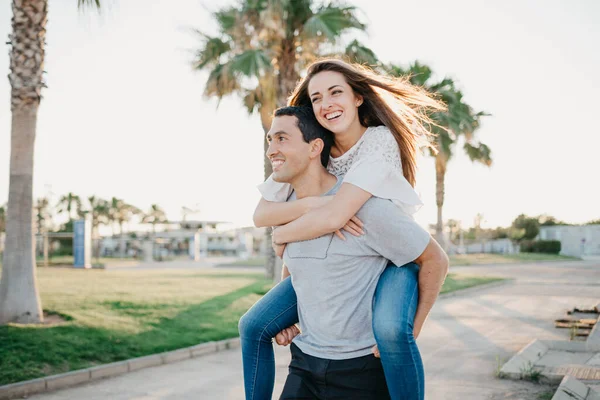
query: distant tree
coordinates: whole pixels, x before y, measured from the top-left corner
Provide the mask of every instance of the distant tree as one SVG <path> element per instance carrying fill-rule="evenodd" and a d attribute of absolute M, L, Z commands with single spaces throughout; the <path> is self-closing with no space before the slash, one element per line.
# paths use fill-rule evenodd
<path fill-rule="evenodd" d="M 540 224 L 540 226 L 545 226 L 566 225 L 571 225 L 563 221 L 557 220 L 555 217 L 544 214 L 538 217 L 538 220 Z"/>
<path fill-rule="evenodd" d="M 81 214 L 82 205 L 81 198 L 71 192 L 70 192 L 65 195 L 61 196 L 58 203 L 58 213 L 66 213 L 70 221 L 75 218 L 73 217 Z"/>
<path fill-rule="evenodd" d="M 588 222 L 585 223 L 585 225 L 593 225 L 600 224 L 600 219 L 595 219 L 597 220 L 592 220 Z"/>
<path fill-rule="evenodd" d="M 153 234 L 156 234 L 156 230 L 155 228 L 157 224 L 167 222 L 166 212 L 162 209 L 156 204 L 152 204 L 150 209 L 148 213 L 144 214 L 142 218 L 142 223 L 148 223 L 152 225 Z"/>
<path fill-rule="evenodd" d="M 531 240 L 535 238 L 539 233 L 540 229 L 539 230 L 540 224 L 538 217 L 529 217 L 521 213 L 513 222 L 511 227 L 516 230 L 520 230 L 518 234 L 513 237 L 517 240 Z"/>
<path fill-rule="evenodd" d="M 50 203 L 48 197 L 42 197 L 37 199 L 34 206 L 36 217 L 37 233 L 40 234 L 46 232 L 48 227 L 48 223 L 51 219 Z"/>

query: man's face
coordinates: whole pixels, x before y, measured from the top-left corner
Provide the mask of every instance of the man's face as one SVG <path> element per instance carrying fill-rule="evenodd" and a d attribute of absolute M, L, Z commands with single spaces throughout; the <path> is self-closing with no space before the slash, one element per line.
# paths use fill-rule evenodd
<path fill-rule="evenodd" d="M 270 130 L 266 136 L 269 146 L 266 154 L 272 164 L 273 170 L 273 179 L 277 182 L 291 183 L 298 175 L 305 171 L 310 163 L 310 153 L 311 145 L 305 142 L 301 132 L 297 125 L 297 118 L 294 116 L 280 116 L 274 118 Z"/>

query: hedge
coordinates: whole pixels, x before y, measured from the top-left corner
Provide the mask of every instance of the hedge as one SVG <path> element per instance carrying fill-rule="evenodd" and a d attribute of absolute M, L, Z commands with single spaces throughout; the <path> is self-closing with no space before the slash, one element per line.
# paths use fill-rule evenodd
<path fill-rule="evenodd" d="M 533 241 L 529 240 L 525 240 L 520 243 L 520 252 L 533 253 L 560 254 L 561 249 L 561 242 L 556 240 L 541 240 Z"/>

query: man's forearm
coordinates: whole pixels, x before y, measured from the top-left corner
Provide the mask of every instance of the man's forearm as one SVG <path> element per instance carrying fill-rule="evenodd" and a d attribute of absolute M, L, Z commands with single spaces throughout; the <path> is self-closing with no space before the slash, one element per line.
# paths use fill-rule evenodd
<path fill-rule="evenodd" d="M 420 263 L 420 267 L 418 279 L 419 289 L 419 300 L 417 309 L 414 320 L 414 333 L 416 338 L 418 336 L 426 319 L 430 312 L 438 296 L 448 271 L 448 258 L 442 250 L 436 257 L 427 258 Z"/>

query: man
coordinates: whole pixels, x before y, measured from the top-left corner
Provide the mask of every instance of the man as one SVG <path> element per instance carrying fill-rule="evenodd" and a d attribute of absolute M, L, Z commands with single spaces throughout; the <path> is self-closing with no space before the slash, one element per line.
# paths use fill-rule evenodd
<path fill-rule="evenodd" d="M 294 338 L 291 349 L 292 359 L 281 399 L 337 398 L 342 399 L 389 399 L 381 361 L 370 353 L 375 341 L 371 324 L 372 316 L 372 300 L 379 277 L 390 261 L 401 266 L 415 260 L 436 259 L 437 276 L 446 276 L 447 258 L 427 233 L 388 199 L 370 198 L 357 215 L 364 224 L 365 234 L 359 237 L 349 236 L 343 241 L 332 233 L 312 240 L 289 243 L 282 254 L 285 264 L 283 275 L 291 274 L 298 301 L 298 313 L 302 333 Z M 329 173 L 322 165 L 323 150 L 328 155 L 328 133 L 317 123 L 311 108 L 286 107 L 276 111 L 272 126 L 267 135 L 269 147 L 267 154 L 273 165 L 274 180 L 291 184 L 293 191 L 289 201 L 311 196 L 334 195 L 343 182 Z M 321 131 L 321 136 L 308 142 L 304 138 L 301 128 Z M 292 327 L 282 333 L 286 340 L 292 339 Z"/>

